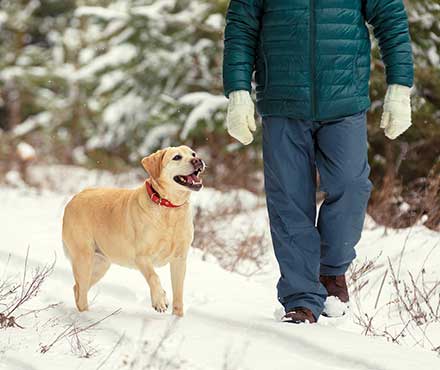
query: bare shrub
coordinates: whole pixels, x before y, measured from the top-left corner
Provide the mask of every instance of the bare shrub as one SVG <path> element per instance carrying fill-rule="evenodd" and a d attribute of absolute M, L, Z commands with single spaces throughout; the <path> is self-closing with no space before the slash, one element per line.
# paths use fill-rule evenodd
<path fill-rule="evenodd" d="M 353 262 L 349 269 L 347 278 L 350 289 L 350 303 L 355 320 L 357 324 L 364 328 L 363 333 L 365 335 L 371 334 L 372 335 L 378 335 L 372 328 L 372 323 L 373 317 L 370 317 L 368 313 L 364 312 L 363 301 L 363 290 L 370 282 L 369 273 L 377 269 L 377 267 L 374 261 L 367 260 L 360 263 Z"/>
<path fill-rule="evenodd" d="M 417 325 L 427 324 L 440 321 L 440 281 L 428 283 L 425 280 L 425 271 L 424 267 L 416 278 L 408 271 L 409 279 L 407 280 L 401 280 L 396 273 L 390 260 L 388 268 L 390 272 L 392 281 L 395 291 L 399 306 L 399 310 L 406 312 Z"/>
<path fill-rule="evenodd" d="M 80 324 L 76 321 L 69 324 L 56 336 L 49 343 L 45 344 L 40 344 L 40 352 L 45 353 L 49 352 L 53 347 L 59 343 L 64 340 L 68 340 L 70 344 L 72 352 L 80 357 L 86 358 L 90 357 L 97 352 L 93 347 L 90 342 L 86 342 L 82 339 L 81 334 L 91 330 L 97 326 L 105 320 L 119 313 L 122 309 L 118 309 L 113 312 L 98 320 L 84 324 Z"/>
<path fill-rule="evenodd" d="M 29 246 L 26 253 L 22 277 L 19 281 L 12 276 L 3 277 L 0 283 L 0 306 L 2 309 L 0 312 L 0 329 L 11 328 L 25 329 L 18 321 L 26 315 L 34 314 L 54 308 L 60 304 L 58 303 L 50 304 L 46 306 L 35 309 L 27 309 L 26 304 L 38 295 L 44 283 L 54 270 L 56 258 L 52 263 L 35 267 L 29 272 L 28 264 L 29 256 Z M 83 324 L 73 322 L 69 324 L 47 344 L 40 344 L 40 353 L 46 353 L 58 343 L 64 340 L 68 340 L 71 347 L 72 353 L 81 357 L 90 357 L 96 352 L 90 342 L 83 339 L 82 335 L 94 328 L 106 319 L 119 313 L 119 309 L 96 321 Z M 51 318 L 47 321 L 54 326 L 60 325 L 58 318 Z"/>
<path fill-rule="evenodd" d="M 203 221 L 196 224 L 193 246 L 203 251 L 204 257 L 211 255 L 215 257 L 223 268 L 229 271 L 237 272 L 244 275 L 249 276 L 255 273 L 261 269 L 265 262 L 265 258 L 268 243 L 266 235 L 266 228 L 263 229 L 251 221 L 256 217 L 252 214 L 258 209 L 245 209 L 239 200 L 230 205 L 221 206 L 214 211 L 207 211 L 201 208 L 197 208 L 195 214 L 195 218 Z"/>
<path fill-rule="evenodd" d="M 356 292 L 360 292 L 365 285 L 368 284 L 369 280 L 365 278 L 366 274 L 378 268 L 376 265 L 376 262 L 379 257 L 377 257 L 374 261 L 368 260 L 358 263 L 354 262 L 349 268 L 348 277 L 352 284 L 352 289 Z"/>
<path fill-rule="evenodd" d="M 22 325 L 18 324 L 17 320 L 26 315 L 55 307 L 58 304 L 52 304 L 42 308 L 30 310 L 25 310 L 24 305 L 36 296 L 40 291 L 41 287 L 46 279 L 53 271 L 56 261 L 42 266 L 38 266 L 32 270 L 30 274 L 28 272 L 28 264 L 29 248 L 28 246 L 25 259 L 22 278 L 20 282 L 16 282 L 10 277 L 5 278 L 0 285 L 0 305 L 4 307 L 0 312 L 0 328 L 4 328 L 17 327 L 23 329 Z"/>
<path fill-rule="evenodd" d="M 385 174 L 379 189 L 373 192 L 369 205 L 368 212 L 376 222 L 387 227 L 400 228 L 405 228 L 413 225 L 422 219 L 424 225 L 433 230 L 440 231 L 440 164 L 436 164 L 431 170 L 427 176 L 415 180 L 406 186 L 403 186 L 402 180 L 398 178 L 396 173 L 392 171 Z"/>
<path fill-rule="evenodd" d="M 416 214 L 426 218 L 424 225 L 431 229 L 440 231 L 440 163 L 432 168 L 428 176 L 417 180 L 410 184 L 408 194 L 405 198 L 408 203 Z"/>
<path fill-rule="evenodd" d="M 426 347 L 426 342 L 430 349 L 440 353 L 440 343 L 435 344 L 433 339 L 427 334 L 430 324 L 440 323 L 440 281 L 429 281 L 425 280 L 426 271 L 424 266 L 416 276 L 408 271 L 405 278 L 400 277 L 400 260 L 398 265 L 397 270 L 388 257 L 388 265 L 381 265 L 374 261 L 366 261 L 360 264 L 353 264 L 349 274 L 349 282 L 351 293 L 351 307 L 355 322 L 363 328 L 362 334 L 366 335 L 381 336 L 392 342 L 401 344 L 408 338 L 417 345 Z M 369 291 L 368 294 L 376 294 L 374 308 L 365 309 L 363 302 L 365 287 L 372 284 L 373 279 L 377 291 Z M 385 283 L 392 287 L 390 297 L 382 306 L 378 307 L 379 300 L 382 294 Z M 373 270 L 377 273 L 380 267 L 383 273 L 372 276 Z M 383 315 L 387 315 L 384 322 Z M 389 313 L 383 313 L 385 309 Z"/>

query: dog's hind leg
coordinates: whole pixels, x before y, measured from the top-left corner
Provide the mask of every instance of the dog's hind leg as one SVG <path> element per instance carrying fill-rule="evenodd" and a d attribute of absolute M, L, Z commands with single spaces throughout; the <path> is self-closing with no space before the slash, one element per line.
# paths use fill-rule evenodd
<path fill-rule="evenodd" d="M 70 254 L 75 284 L 73 288 L 76 305 L 80 312 L 88 310 L 88 302 L 87 295 L 89 288 L 91 280 L 93 268 L 94 252 L 92 248 L 81 248 L 77 247 L 70 250 Z"/>
<path fill-rule="evenodd" d="M 105 274 L 108 270 L 111 264 L 110 259 L 102 254 L 100 253 L 96 253 L 95 251 L 92 270 L 91 281 L 90 279 L 89 289 L 99 281 Z"/>

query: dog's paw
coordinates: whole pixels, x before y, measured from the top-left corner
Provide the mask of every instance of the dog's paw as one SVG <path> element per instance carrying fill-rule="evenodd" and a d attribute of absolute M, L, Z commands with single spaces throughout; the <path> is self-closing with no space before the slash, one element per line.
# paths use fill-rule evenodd
<path fill-rule="evenodd" d="M 165 312 L 167 309 L 169 304 L 166 295 L 166 291 L 162 290 L 157 293 L 151 296 L 152 304 L 152 306 L 156 311 L 161 312 Z"/>
<path fill-rule="evenodd" d="M 181 305 L 173 305 L 173 315 L 175 315 L 179 317 L 183 317 L 184 315 L 183 306 Z"/>

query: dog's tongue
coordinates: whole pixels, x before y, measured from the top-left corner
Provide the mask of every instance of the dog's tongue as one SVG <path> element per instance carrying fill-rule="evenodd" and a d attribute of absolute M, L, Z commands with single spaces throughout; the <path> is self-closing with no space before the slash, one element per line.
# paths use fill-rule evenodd
<path fill-rule="evenodd" d="M 184 175 L 186 182 L 186 183 L 191 184 L 193 183 L 193 179 L 192 175 L 186 175 L 185 177 Z"/>
<path fill-rule="evenodd" d="M 190 174 L 192 175 L 187 175 L 186 178 L 186 182 L 190 184 L 192 184 L 196 182 L 200 182 L 199 181 L 198 177 L 194 174 Z"/>

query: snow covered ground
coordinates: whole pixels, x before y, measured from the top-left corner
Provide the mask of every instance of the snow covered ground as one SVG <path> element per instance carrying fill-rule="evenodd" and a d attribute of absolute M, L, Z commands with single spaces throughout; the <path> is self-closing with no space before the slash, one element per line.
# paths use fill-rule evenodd
<path fill-rule="evenodd" d="M 17 320 L 24 328 L 7 328 L 0 331 L 0 369 L 186 369 L 270 370 L 295 369 L 340 369 L 402 370 L 406 369 L 431 370 L 440 368 L 440 358 L 432 349 L 440 345 L 440 323 L 416 324 L 411 320 L 406 324 L 407 313 L 400 310 L 393 281 L 408 282 L 411 275 L 417 286 L 432 287 L 440 278 L 440 235 L 421 226 L 398 231 L 384 229 L 367 220 L 362 240 L 358 246 L 358 257 L 352 271 L 352 314 L 340 319 L 321 318 L 317 325 L 294 325 L 278 322 L 279 306 L 276 300 L 275 287 L 278 271 L 268 242 L 266 263 L 260 272 L 249 277 L 226 271 L 218 266 L 214 259 L 202 260 L 200 251 L 193 249 L 190 253 L 185 295 L 186 313 L 183 319 L 175 319 L 170 313 L 158 314 L 150 306 L 148 288 L 140 273 L 113 265 L 101 282 L 90 293 L 90 311 L 79 315 L 74 307 L 70 266 L 62 251 L 60 240 L 61 219 L 64 206 L 75 189 L 84 185 L 78 178 L 78 174 L 65 168 L 56 192 L 25 187 L 0 187 L 0 279 L 11 277 L 21 282 L 26 254 L 29 246 L 28 280 L 34 268 L 56 261 L 54 271 L 46 280 L 37 296 L 23 307 L 19 314 L 58 303 L 55 307 L 25 316 Z M 78 336 L 55 339 L 70 326 L 82 328 L 118 310 L 121 310 Z M 207 207 L 208 199 L 228 200 L 228 195 L 205 189 L 193 199 L 196 205 Z M 168 294 L 171 290 L 167 267 L 158 270 Z M 267 227 L 265 211 L 255 210 L 256 217 Z M 429 314 L 429 307 L 421 301 L 417 312 Z M 440 292 L 435 289 L 430 306 L 435 307 Z M 359 317 L 368 318 L 368 329 L 358 323 Z M 252 203 L 252 195 L 242 192 L 245 203 Z M 239 232 L 242 224 L 231 225 L 231 234 Z M 126 178 L 126 183 L 136 183 L 136 177 Z M 402 295 L 408 297 L 415 293 L 407 289 Z M 402 345 L 390 343 L 391 336 Z M 46 353 L 42 353 L 51 343 L 55 343 Z"/>

